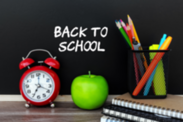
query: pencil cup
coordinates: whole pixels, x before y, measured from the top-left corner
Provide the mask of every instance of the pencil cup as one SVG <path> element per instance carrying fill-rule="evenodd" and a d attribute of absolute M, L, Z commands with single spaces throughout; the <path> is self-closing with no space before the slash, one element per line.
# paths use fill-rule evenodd
<path fill-rule="evenodd" d="M 169 57 L 169 50 L 148 50 L 148 48 L 142 48 L 145 50 L 139 51 L 129 50 L 128 53 L 128 83 L 129 91 L 131 95 L 133 98 L 142 99 L 148 99 L 157 98 L 161 99 L 162 98 L 166 98 L 167 94 L 168 79 L 168 75 Z M 155 67 L 145 84 L 138 95 L 137 96 L 133 96 L 132 94 L 137 85 L 140 81 L 144 74 L 147 74 L 146 71 L 151 63 L 152 61 L 156 59 L 156 56 L 155 55 L 159 53 L 164 54 L 160 61 L 159 61 L 157 65 L 153 66 Z"/>

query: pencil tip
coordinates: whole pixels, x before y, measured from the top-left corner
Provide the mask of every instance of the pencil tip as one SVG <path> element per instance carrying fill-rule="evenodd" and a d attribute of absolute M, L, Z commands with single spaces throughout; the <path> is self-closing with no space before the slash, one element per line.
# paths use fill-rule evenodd
<path fill-rule="evenodd" d="M 119 21 L 115 20 L 116 23 Z"/>

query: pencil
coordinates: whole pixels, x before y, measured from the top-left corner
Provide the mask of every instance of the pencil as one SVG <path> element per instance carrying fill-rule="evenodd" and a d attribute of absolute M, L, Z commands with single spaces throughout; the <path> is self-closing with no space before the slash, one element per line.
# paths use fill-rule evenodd
<path fill-rule="evenodd" d="M 138 69 L 138 65 L 135 53 L 133 52 L 132 51 L 133 55 L 133 59 L 134 65 L 135 74 L 136 84 L 140 83 L 139 82 L 139 76 Z M 132 41 L 132 36 L 130 28 L 128 24 L 126 24 L 127 26 L 127 32 L 132 46 L 132 50 L 134 50 L 133 44 Z"/>
<path fill-rule="evenodd" d="M 132 39 L 132 35 L 131 30 L 128 24 L 126 24 L 127 26 L 126 25 L 127 33 L 128 35 L 132 46 L 132 50 L 134 50 Z"/>
<path fill-rule="evenodd" d="M 116 25 L 120 31 L 125 40 L 130 47 L 131 48 L 132 48 L 129 37 L 128 36 L 118 21 L 115 21 Z"/>
<path fill-rule="evenodd" d="M 137 34 L 135 27 L 132 20 L 129 15 L 127 15 L 128 19 L 128 23 L 130 20 L 131 25 L 132 25 L 135 38 L 139 44 L 140 42 L 140 41 Z"/>
<path fill-rule="evenodd" d="M 136 38 L 135 39 L 139 44 L 140 42 L 140 40 L 139 39 L 136 31 L 132 20 L 129 15 L 127 15 L 129 24 L 131 28 L 132 32 L 132 36 Z M 144 53 L 141 53 L 141 56 L 143 60 L 144 58 L 143 63 L 145 68 L 147 71 L 148 65 L 145 55 L 144 54 Z M 143 48 L 141 47 L 139 47 L 139 50 L 143 50 Z"/>
<path fill-rule="evenodd" d="M 134 34 L 132 22 L 130 18 L 128 16 L 128 22 L 131 30 L 132 36 L 133 37 L 135 37 Z M 139 43 L 138 40 L 137 42 Z"/>
<path fill-rule="evenodd" d="M 125 23 L 121 20 L 123 19 L 120 19 L 119 21 L 126 33 L 127 34 L 128 34 Z"/>

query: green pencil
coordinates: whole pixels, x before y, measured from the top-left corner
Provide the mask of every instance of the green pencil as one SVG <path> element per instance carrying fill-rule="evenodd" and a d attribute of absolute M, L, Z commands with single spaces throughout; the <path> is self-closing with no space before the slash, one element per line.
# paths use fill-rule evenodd
<path fill-rule="evenodd" d="M 120 31 L 126 41 L 130 47 L 131 49 L 132 47 L 128 36 L 118 21 L 115 21 L 116 25 Z"/>

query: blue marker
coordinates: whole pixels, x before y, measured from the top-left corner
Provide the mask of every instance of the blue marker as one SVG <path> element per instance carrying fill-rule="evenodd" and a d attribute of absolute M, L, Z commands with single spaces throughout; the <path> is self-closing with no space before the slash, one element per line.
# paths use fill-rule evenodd
<path fill-rule="evenodd" d="M 156 70 L 158 63 L 155 68 L 149 78 L 144 89 L 144 96 L 147 96 L 148 94 L 153 80 Z M 165 34 L 164 34 L 160 41 L 160 43 L 158 49 L 159 51 L 159 49 L 166 39 L 167 35 Z"/>
<path fill-rule="evenodd" d="M 163 36 L 160 41 L 160 43 L 158 49 L 159 51 L 159 49 L 162 45 L 166 39 L 167 35 L 168 34 L 163 34 Z"/>

